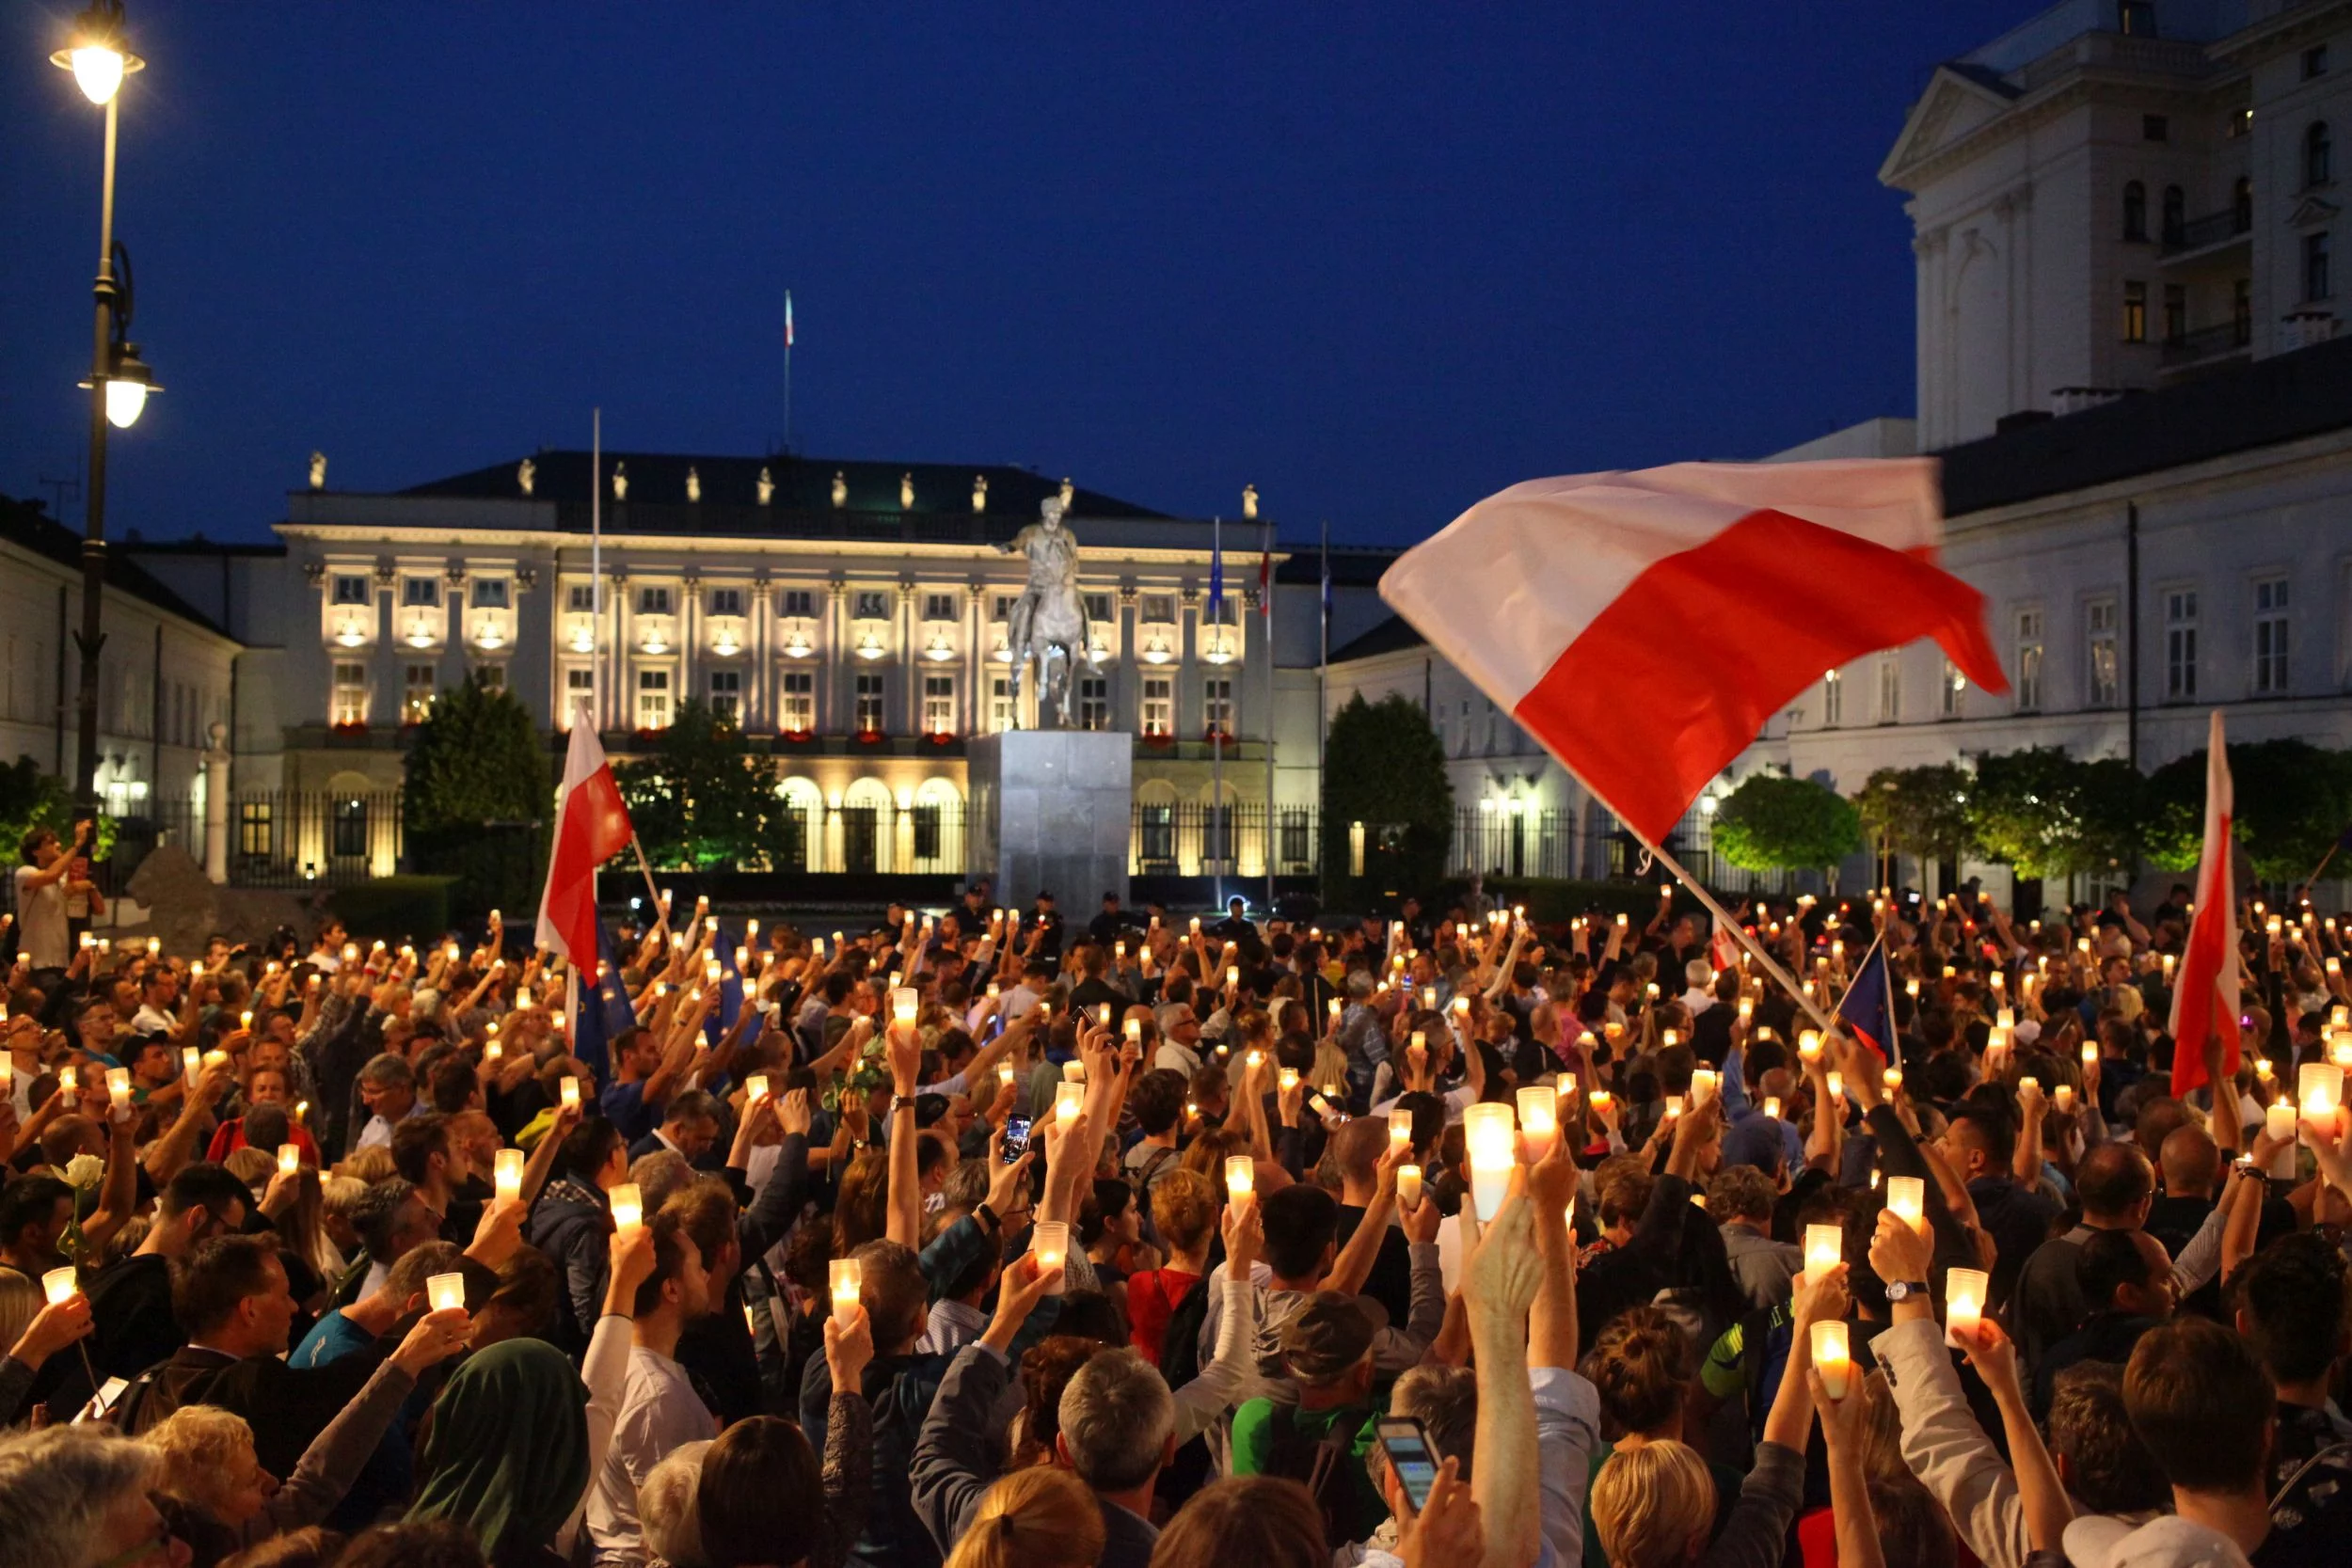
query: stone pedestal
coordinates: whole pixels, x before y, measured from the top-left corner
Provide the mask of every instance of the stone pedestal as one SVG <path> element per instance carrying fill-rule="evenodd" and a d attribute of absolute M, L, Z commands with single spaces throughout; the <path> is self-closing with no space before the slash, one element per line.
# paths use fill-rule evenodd
<path fill-rule="evenodd" d="M 1132 816 L 1132 737 L 1116 732 L 1015 730 L 971 739 L 967 746 L 969 793 L 968 873 L 993 878 L 997 902 L 1025 911 L 1039 891 L 1053 893 L 1067 920 L 1095 909 L 1105 891 L 1127 896 Z"/>

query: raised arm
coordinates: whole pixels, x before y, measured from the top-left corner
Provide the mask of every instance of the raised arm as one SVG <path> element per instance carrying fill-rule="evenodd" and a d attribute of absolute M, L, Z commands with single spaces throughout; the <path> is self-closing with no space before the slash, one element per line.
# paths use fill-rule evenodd
<path fill-rule="evenodd" d="M 914 1102 L 921 1051 L 920 1036 L 913 1026 L 893 1023 L 886 1034 L 885 1048 L 894 1085 L 888 1148 L 887 1240 L 913 1248 L 920 1246 L 922 1201 L 917 1167 L 917 1127 Z"/>
<path fill-rule="evenodd" d="M 1515 1174 L 1514 1189 L 1465 1263 L 1462 1277 L 1477 1380 L 1473 1496 L 1487 1525 L 1483 1568 L 1526 1568 L 1540 1551 L 1541 1483 L 1535 1407 L 1528 1372 L 1527 1316 L 1544 1273 L 1536 1246 L 1534 1215 Z"/>

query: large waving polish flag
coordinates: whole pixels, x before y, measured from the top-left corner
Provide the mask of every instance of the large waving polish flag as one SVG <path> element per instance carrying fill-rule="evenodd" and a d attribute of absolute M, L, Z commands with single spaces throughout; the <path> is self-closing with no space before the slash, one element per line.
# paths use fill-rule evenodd
<path fill-rule="evenodd" d="M 2190 928 L 2172 996 L 2169 1030 L 2175 1041 L 2170 1092 L 2177 1097 L 2206 1082 L 2204 1053 L 2217 1036 L 2223 1044 L 2223 1071 L 2233 1075 L 2240 1065 L 2240 974 L 2233 870 L 2230 861 L 2234 786 L 2227 761 L 2222 712 L 2215 709 L 2210 718 L 2204 833 Z"/>
<path fill-rule="evenodd" d="M 565 958 L 594 984 L 598 949 L 595 879 L 598 868 L 633 839 L 633 826 L 584 703 L 572 722 L 559 808 L 559 817 L 536 927 L 536 942 Z"/>
<path fill-rule="evenodd" d="M 1513 716 L 1645 842 L 1662 844 L 1696 795 L 1758 735 L 1766 721 L 1827 672 L 1870 652 L 1932 637 L 1971 680 L 1995 693 L 2009 689 L 1985 629 L 1982 595 L 1935 564 L 1942 533 L 1937 466 L 1930 458 L 1756 465 L 1697 464 L 1530 481 L 1482 501 L 1393 564 L 1379 583 L 1383 598 Z"/>

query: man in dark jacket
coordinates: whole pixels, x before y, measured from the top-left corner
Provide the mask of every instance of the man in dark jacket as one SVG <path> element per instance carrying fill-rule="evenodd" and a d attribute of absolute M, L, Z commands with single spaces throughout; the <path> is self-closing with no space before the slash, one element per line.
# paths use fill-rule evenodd
<path fill-rule="evenodd" d="M 556 1157 L 553 1174 L 524 1225 L 525 1239 L 557 1265 L 564 1283 L 552 1331 L 554 1342 L 576 1357 L 583 1354 L 601 1308 L 609 1266 L 609 1237 L 613 1227 L 607 1193 L 628 1180 L 628 1150 L 617 1127 L 601 1117 L 590 1117 L 566 1133 Z"/>

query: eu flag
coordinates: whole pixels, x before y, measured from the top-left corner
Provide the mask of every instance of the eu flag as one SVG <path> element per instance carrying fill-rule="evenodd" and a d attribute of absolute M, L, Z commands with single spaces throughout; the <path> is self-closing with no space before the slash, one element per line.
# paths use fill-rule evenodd
<path fill-rule="evenodd" d="M 637 1023 L 621 977 L 621 964 L 609 929 L 599 917 L 597 921 L 597 972 L 594 987 L 583 984 L 579 998 L 579 1016 L 574 1020 L 572 1053 L 593 1071 L 599 1089 L 612 1081 L 610 1045 L 612 1038 Z"/>
<path fill-rule="evenodd" d="M 1874 946 L 1838 1005 L 1836 1017 L 1846 1032 L 1878 1054 L 1883 1068 L 1896 1056 L 1898 1035 L 1892 999 L 1894 990 L 1883 942 Z"/>

